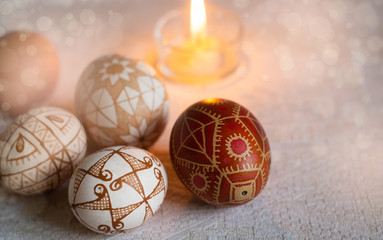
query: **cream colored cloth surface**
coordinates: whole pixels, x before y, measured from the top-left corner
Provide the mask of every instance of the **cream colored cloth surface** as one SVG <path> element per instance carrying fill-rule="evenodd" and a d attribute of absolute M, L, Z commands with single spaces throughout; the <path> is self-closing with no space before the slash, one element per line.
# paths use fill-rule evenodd
<path fill-rule="evenodd" d="M 163 205 L 149 222 L 129 233 L 108 237 L 111 239 L 383 239 L 383 20 L 383 0 L 360 1 L 354 0 L 286 0 L 260 1 L 242 0 L 225 1 L 209 0 L 209 4 L 227 8 L 238 14 L 244 23 L 243 48 L 245 60 L 242 66 L 247 69 L 244 75 L 219 87 L 195 88 L 166 83 L 171 104 L 170 117 L 165 131 L 157 143 L 150 149 L 165 164 L 169 179 L 169 189 Z M 272 154 L 271 172 L 266 187 L 256 199 L 242 206 L 227 208 L 210 206 L 193 197 L 178 180 L 172 168 L 168 150 L 168 144 L 171 128 L 179 114 L 192 103 L 208 97 L 220 97 L 237 101 L 252 111 L 262 124 L 269 138 Z M 87 1 L 60 0 L 56 1 L 12 1 L 0 0 L 0 35 L 11 29 L 25 29 L 37 31 L 48 37 L 58 49 L 61 62 L 60 82 L 47 104 L 60 106 L 73 111 L 74 93 L 76 83 L 85 67 L 96 58 L 107 53 L 116 52 L 148 61 L 153 60 L 154 42 L 152 35 L 154 24 L 161 15 L 174 8 L 188 5 L 188 1 L 165 0 Z M 30 197 L 15 195 L 0 187 L 0 239 L 103 239 L 107 237 L 91 232 L 80 224 L 70 211 L 67 198 L 67 183 L 56 190 L 40 195 Z"/>

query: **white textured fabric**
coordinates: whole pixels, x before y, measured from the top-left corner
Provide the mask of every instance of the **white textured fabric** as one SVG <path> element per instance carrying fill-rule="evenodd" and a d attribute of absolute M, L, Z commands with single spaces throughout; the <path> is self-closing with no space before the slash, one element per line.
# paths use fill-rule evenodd
<path fill-rule="evenodd" d="M 240 0 L 226 1 L 211 0 L 210 4 L 228 8 L 240 15 L 245 27 L 243 46 L 249 69 L 243 78 L 221 88 L 198 89 L 167 84 L 170 101 L 170 119 L 164 134 L 151 150 L 165 164 L 169 179 L 169 190 L 163 205 L 151 221 L 130 233 L 110 237 L 110 239 L 383 239 L 383 20 L 383 0 L 360 1 L 354 0 L 286 0 L 260 1 Z M 265 188 L 257 198 L 248 204 L 231 208 L 221 208 L 207 205 L 193 197 L 183 186 L 172 169 L 168 152 L 169 135 L 174 121 L 185 108 L 196 101 L 207 97 L 223 97 L 239 102 L 251 110 L 264 126 L 270 141 L 272 154 L 271 174 Z M 49 103 L 73 109 L 73 98 L 76 81 L 89 62 L 102 54 L 117 52 L 150 61 L 154 44 L 152 32 L 155 21 L 164 13 L 187 2 L 173 0 L 89 1 L 32 1 L 0 1 L 0 35 L 6 30 L 25 28 L 40 31 L 50 39 L 59 50 L 61 62 L 60 82 Z M 66 184 L 54 191 L 39 196 L 27 197 L 15 195 L 0 188 L 0 239 L 104 239 L 105 236 L 90 232 L 75 219 L 68 205 Z"/>

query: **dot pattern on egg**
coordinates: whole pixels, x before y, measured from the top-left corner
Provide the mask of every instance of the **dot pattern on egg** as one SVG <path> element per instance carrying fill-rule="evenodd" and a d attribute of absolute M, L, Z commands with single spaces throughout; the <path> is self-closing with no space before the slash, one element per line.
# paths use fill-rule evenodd
<path fill-rule="evenodd" d="M 0 175 L 3 186 L 14 192 L 26 195 L 37 194 L 54 188 L 69 178 L 77 165 L 78 161 L 82 159 L 86 151 L 86 136 L 85 131 L 77 118 L 70 113 L 61 109 L 52 107 L 41 107 L 33 109 L 17 118 L 7 129 L 4 134 L 0 143 L 1 162 Z"/>
<path fill-rule="evenodd" d="M 157 79 L 155 70 L 145 63 L 126 58 L 119 55 L 108 55 L 96 60 L 90 64 L 83 74 L 78 85 L 76 95 L 76 104 L 77 112 L 93 140 L 101 147 L 125 144 L 139 147 L 146 148 L 153 144 L 161 134 L 165 126 L 168 115 L 168 101 L 166 92 L 163 83 Z"/>
<path fill-rule="evenodd" d="M 209 204 L 229 206 L 243 204 L 257 196 L 264 187 L 267 181 L 270 169 L 271 157 L 270 147 L 265 133 L 260 123 L 249 111 L 240 105 L 231 101 L 222 99 L 207 100 L 197 103 L 188 108 L 177 120 L 172 131 L 170 142 L 170 151 L 172 163 L 177 174 L 186 187 L 197 196 Z"/>
<path fill-rule="evenodd" d="M 73 213 L 80 222 L 93 231 L 106 234 L 114 234 L 128 231 L 139 226 L 151 218 L 160 206 L 166 194 L 167 188 L 167 177 L 165 169 L 159 159 L 149 152 L 135 147 L 119 146 L 114 146 L 103 149 L 87 157 L 76 170 L 71 179 L 68 192 L 69 200 Z"/>

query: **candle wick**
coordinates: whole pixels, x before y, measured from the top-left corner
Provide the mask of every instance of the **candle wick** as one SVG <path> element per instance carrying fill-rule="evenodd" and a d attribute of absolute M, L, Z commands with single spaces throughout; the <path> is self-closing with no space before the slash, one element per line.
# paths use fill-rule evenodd
<path fill-rule="evenodd" d="M 206 36 L 206 32 L 204 31 L 203 31 L 199 32 L 199 33 L 195 35 L 193 39 L 195 44 L 199 46 L 203 45 L 204 41 L 205 43 Z"/>

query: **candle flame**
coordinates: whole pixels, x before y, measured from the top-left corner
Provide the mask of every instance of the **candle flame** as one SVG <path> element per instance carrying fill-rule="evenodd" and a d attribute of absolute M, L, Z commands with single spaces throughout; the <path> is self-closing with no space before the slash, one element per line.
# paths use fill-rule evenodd
<path fill-rule="evenodd" d="M 217 98 L 209 98 L 202 101 L 205 103 L 210 104 L 220 102 L 221 100 Z"/>
<path fill-rule="evenodd" d="M 206 37 L 206 11 L 205 7 L 204 0 L 191 0 L 190 24 L 190 29 L 191 37 L 193 41 L 200 41 Z"/>

